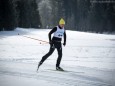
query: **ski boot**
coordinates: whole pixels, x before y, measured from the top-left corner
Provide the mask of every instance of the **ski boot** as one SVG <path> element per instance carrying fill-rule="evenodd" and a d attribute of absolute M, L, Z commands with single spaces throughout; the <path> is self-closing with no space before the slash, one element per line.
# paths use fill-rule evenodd
<path fill-rule="evenodd" d="M 42 63 L 43 62 L 39 62 L 37 69 L 37 72 L 39 68 Z"/>
<path fill-rule="evenodd" d="M 65 71 L 60 67 L 56 67 L 56 70 L 61 71 Z"/>

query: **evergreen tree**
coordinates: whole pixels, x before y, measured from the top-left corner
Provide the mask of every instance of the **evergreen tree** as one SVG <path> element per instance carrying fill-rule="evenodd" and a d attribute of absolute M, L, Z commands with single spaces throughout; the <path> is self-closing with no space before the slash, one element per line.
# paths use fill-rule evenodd
<path fill-rule="evenodd" d="M 40 16 L 39 13 L 37 5 L 36 0 L 27 0 L 29 1 L 25 0 L 21 0 L 17 2 L 17 9 L 19 17 L 18 16 L 19 24 L 18 23 L 19 27 L 30 28 L 38 28 L 39 24 L 41 26 Z"/>
<path fill-rule="evenodd" d="M 30 12 L 32 12 L 31 21 L 31 27 L 34 28 L 38 28 L 40 24 L 40 27 L 42 25 L 41 22 L 40 15 L 39 14 L 38 7 L 36 3 L 36 0 L 33 0 L 31 3 L 31 7 L 32 11 Z"/>
<path fill-rule="evenodd" d="M 114 26 L 115 18 L 115 4 L 111 2 L 108 3 L 103 1 L 103 3 L 99 2 L 97 1 L 99 0 L 95 0 L 95 2 L 94 2 L 91 0 L 51 0 L 52 14 L 53 14 L 52 16 L 54 25 L 58 23 L 56 22 L 60 19 L 58 18 L 64 17 L 66 21 L 66 25 L 67 29 L 77 30 L 82 31 L 89 31 L 102 33 L 107 31 L 107 32 L 111 31 L 109 32 L 115 31 L 115 24 Z"/>
<path fill-rule="evenodd" d="M 107 5 L 107 25 L 106 23 L 107 27 L 106 30 L 110 32 L 111 32 L 115 31 L 115 4 L 113 3 L 111 3 Z"/>
<path fill-rule="evenodd" d="M 1 18 L 0 16 L 1 22 L 1 26 L 0 24 L 1 30 L 14 30 L 15 29 L 17 25 L 16 20 L 17 19 L 16 15 L 15 2 L 14 4 L 13 0 L 2 0 L 0 1 L 1 7 L 0 12 Z"/>
<path fill-rule="evenodd" d="M 4 30 L 3 29 L 3 2 L 4 1 L 0 0 L 0 31 Z"/>

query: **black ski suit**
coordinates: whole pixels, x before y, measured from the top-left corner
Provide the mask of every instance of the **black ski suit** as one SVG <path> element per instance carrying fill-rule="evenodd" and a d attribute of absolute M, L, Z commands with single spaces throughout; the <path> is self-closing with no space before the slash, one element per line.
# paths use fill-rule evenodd
<path fill-rule="evenodd" d="M 60 64 L 62 57 L 62 46 L 61 42 L 62 38 L 55 37 L 53 36 L 51 40 L 51 34 L 57 31 L 57 27 L 54 27 L 49 33 L 49 38 L 50 48 L 48 53 L 42 57 L 41 61 L 40 62 L 41 64 L 54 52 L 55 48 L 56 48 L 58 52 L 58 56 L 56 66 L 57 67 L 61 66 L 60 65 Z M 63 44 L 65 47 L 66 43 L 66 34 L 65 29 L 63 34 L 64 38 L 64 42 Z M 59 26 L 57 26 L 61 29 L 63 29 Z"/>

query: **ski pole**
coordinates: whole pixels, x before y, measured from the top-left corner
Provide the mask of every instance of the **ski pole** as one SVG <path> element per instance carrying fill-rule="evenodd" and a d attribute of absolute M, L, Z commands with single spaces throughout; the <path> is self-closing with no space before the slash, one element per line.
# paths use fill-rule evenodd
<path fill-rule="evenodd" d="M 22 36 L 24 37 L 35 40 L 40 41 L 45 43 L 49 43 L 49 42 L 42 40 L 30 37 L 26 36 Z"/>

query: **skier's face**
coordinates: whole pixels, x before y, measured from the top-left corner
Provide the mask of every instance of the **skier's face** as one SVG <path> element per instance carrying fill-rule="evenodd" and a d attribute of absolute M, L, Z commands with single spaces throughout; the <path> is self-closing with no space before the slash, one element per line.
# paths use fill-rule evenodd
<path fill-rule="evenodd" d="M 60 24 L 60 27 L 63 28 L 64 26 L 64 24 Z"/>

